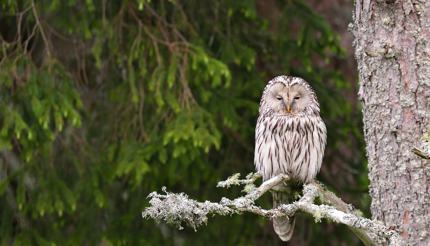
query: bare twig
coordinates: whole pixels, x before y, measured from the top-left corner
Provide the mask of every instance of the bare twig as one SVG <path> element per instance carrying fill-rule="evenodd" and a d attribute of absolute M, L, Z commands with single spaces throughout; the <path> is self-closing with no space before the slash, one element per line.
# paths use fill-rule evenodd
<path fill-rule="evenodd" d="M 419 147 L 414 147 L 412 150 L 413 153 L 424 159 L 429 160 L 430 160 L 430 128 L 429 128 L 426 133 L 424 133 L 421 139 L 422 140 Z"/>
<path fill-rule="evenodd" d="M 38 26 L 43 40 L 45 44 L 48 57 L 52 57 L 51 56 L 50 44 L 42 25 L 35 5 L 34 0 L 31 3 L 32 9 L 37 25 Z"/>
<path fill-rule="evenodd" d="M 415 147 L 412 150 L 412 152 L 419 156 L 420 157 L 424 159 L 430 160 L 430 154 L 426 153 L 425 151 Z"/>

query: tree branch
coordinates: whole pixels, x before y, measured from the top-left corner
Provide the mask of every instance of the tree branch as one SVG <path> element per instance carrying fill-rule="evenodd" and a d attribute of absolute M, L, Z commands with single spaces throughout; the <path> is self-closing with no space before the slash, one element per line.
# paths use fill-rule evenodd
<path fill-rule="evenodd" d="M 415 147 L 412 150 L 413 153 L 420 157 L 424 159 L 430 160 L 430 127 L 425 134 L 424 132 L 424 134 L 421 139 L 421 148 Z"/>
<path fill-rule="evenodd" d="M 148 197 L 150 206 L 146 208 L 142 214 L 143 218 L 152 218 L 158 222 L 166 222 L 170 224 L 176 225 L 179 229 L 183 229 L 182 224 L 184 223 L 196 230 L 200 226 L 207 223 L 208 215 L 223 215 L 240 214 L 244 212 L 250 212 L 267 218 L 271 218 L 283 216 L 291 216 L 300 211 L 312 215 L 318 223 L 323 218 L 330 221 L 346 225 L 367 245 L 379 245 L 383 244 L 396 245 L 402 245 L 403 243 L 398 233 L 395 231 L 386 227 L 382 222 L 365 218 L 361 216 L 361 212 L 354 209 L 352 205 L 347 204 L 317 181 L 304 185 L 302 197 L 297 201 L 290 204 L 285 204 L 273 209 L 264 209 L 255 205 L 255 201 L 272 188 L 280 183 L 285 182 L 289 179 L 287 175 L 278 175 L 264 182 L 257 188 L 253 184 L 260 175 L 251 173 L 246 176 L 246 179 L 239 179 L 240 174 L 236 174 L 223 181 L 219 182 L 217 186 L 227 188 L 233 185 L 245 185 L 246 195 L 233 200 L 223 197 L 219 203 L 209 202 L 210 201 L 200 202 L 189 198 L 186 194 L 182 193 L 178 194 L 167 192 L 165 187 L 162 189 L 165 194 L 160 194 L 156 192 L 152 192 Z M 319 198 L 321 205 L 315 204 L 316 198 Z"/>

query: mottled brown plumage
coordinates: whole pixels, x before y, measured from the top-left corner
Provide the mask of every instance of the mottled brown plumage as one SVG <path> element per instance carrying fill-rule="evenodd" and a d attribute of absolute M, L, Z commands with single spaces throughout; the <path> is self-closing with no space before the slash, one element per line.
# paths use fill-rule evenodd
<path fill-rule="evenodd" d="M 265 180 L 282 173 L 287 174 L 295 181 L 299 183 L 306 183 L 314 179 L 320 169 L 326 143 L 326 127 L 319 114 L 319 105 L 315 93 L 307 82 L 301 78 L 286 76 L 278 76 L 269 81 L 265 88 L 260 102 L 259 115 L 256 128 L 256 137 L 254 163 L 256 168 L 262 175 Z M 275 231 L 283 241 L 287 241 L 291 238 L 294 227 L 294 218 L 283 217 L 274 219 L 273 223 Z M 273 188 L 273 206 L 276 207 L 293 199 L 289 193 L 287 185 L 283 184 Z"/>

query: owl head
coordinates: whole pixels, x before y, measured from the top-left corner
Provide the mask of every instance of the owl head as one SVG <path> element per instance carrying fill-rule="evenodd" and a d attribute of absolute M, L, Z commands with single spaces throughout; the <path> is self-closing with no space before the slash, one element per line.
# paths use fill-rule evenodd
<path fill-rule="evenodd" d="M 260 115 L 268 115 L 266 114 L 275 115 L 289 116 L 304 115 L 310 115 L 314 114 L 319 115 L 319 105 L 315 93 L 307 82 L 301 78 L 281 75 L 283 76 L 278 76 L 269 81 L 265 88 L 261 99 L 259 111 Z"/>

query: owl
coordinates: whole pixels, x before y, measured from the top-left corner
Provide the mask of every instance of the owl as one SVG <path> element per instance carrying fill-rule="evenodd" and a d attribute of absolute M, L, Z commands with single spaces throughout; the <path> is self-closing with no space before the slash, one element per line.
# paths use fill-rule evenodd
<path fill-rule="evenodd" d="M 320 110 L 316 95 L 309 84 L 302 78 L 286 76 L 277 76 L 268 82 L 264 90 L 261 98 L 255 136 L 255 149 L 254 162 L 256 169 L 262 176 L 264 181 L 279 174 L 287 174 L 291 179 L 292 183 L 300 184 L 312 181 L 320 170 L 326 143 L 326 127 L 319 114 Z M 278 217 L 273 220 L 274 229 L 281 240 L 288 241 L 293 233 L 295 217 Z M 275 186 L 272 190 L 273 208 L 286 203 L 292 199 L 288 183 Z"/>

